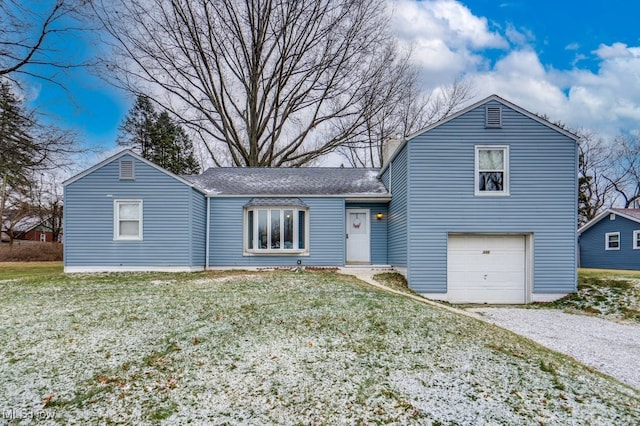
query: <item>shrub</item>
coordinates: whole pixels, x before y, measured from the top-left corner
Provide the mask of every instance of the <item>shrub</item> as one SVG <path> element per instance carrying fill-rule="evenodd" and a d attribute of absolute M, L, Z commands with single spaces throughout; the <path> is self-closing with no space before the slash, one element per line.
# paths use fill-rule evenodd
<path fill-rule="evenodd" d="M 5 244 L 0 244 L 0 262 L 25 262 L 48 261 L 62 261 L 63 257 L 63 244 L 57 243 L 50 243 L 32 242 L 34 243 L 15 242 L 12 246 Z"/>

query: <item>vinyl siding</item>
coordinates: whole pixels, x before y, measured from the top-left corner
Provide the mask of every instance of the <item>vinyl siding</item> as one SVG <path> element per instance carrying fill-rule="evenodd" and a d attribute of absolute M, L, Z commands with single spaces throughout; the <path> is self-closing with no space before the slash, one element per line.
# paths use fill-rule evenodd
<path fill-rule="evenodd" d="M 302 265 L 321 266 L 339 266 L 344 265 L 345 253 L 345 203 L 343 198 L 303 198 L 302 200 L 309 208 L 309 255 L 244 255 L 243 250 L 243 224 L 244 206 L 251 198 L 216 197 L 211 199 L 210 234 L 210 254 L 209 265 L 214 266 L 296 266 L 298 260 L 302 260 Z"/>
<path fill-rule="evenodd" d="M 402 267 L 407 267 L 407 201 L 408 197 L 407 176 L 408 167 L 407 156 L 407 145 L 405 145 L 382 175 L 382 181 L 391 192 L 392 199 L 388 207 L 388 218 L 387 229 L 388 235 L 387 239 L 388 243 L 388 263 L 393 266 Z"/>
<path fill-rule="evenodd" d="M 445 293 L 447 289 L 447 238 L 449 233 L 499 233 L 532 234 L 534 247 L 533 292 L 548 293 L 566 293 L 576 290 L 576 230 L 577 224 L 576 143 L 568 137 L 502 104 L 502 128 L 485 128 L 485 103 L 458 117 L 414 138 L 408 143 L 409 177 L 408 217 L 409 231 L 409 275 L 411 288 L 422 293 Z M 509 147 L 509 196 L 475 196 L 475 145 L 505 145 Z M 395 202 L 397 194 L 395 187 L 391 186 Z"/>
<path fill-rule="evenodd" d="M 191 193 L 191 202 L 192 206 L 191 213 L 191 249 L 192 251 L 191 266 L 205 266 L 206 226 L 206 197 L 200 192 L 192 188 Z"/>
<path fill-rule="evenodd" d="M 119 158 L 67 185 L 64 190 L 65 204 L 65 266 L 192 266 L 195 260 L 191 244 L 193 233 L 192 226 L 197 219 L 191 215 L 196 209 L 192 204 L 194 199 L 192 188 L 172 177 L 142 162 L 135 159 L 135 180 L 123 181 L 119 180 Z M 143 201 L 143 241 L 114 241 L 114 200 L 133 199 Z M 128 155 L 121 158 L 133 158 Z"/>
<path fill-rule="evenodd" d="M 609 219 L 609 215 L 605 215 L 602 219 L 583 232 L 580 237 L 580 266 L 586 268 L 619 269 L 636 270 L 640 270 L 640 249 L 633 249 L 633 230 L 640 230 L 640 223 L 625 218 L 617 215 L 613 221 Z M 605 250 L 605 233 L 620 232 L 620 250 Z"/>
<path fill-rule="evenodd" d="M 388 213 L 387 203 L 350 203 L 352 202 L 346 204 L 346 208 L 350 208 L 369 209 L 371 221 L 370 249 L 371 263 L 374 265 L 383 265 L 387 264 L 387 244 L 388 246 L 387 235 Z M 375 217 L 378 212 L 383 213 L 383 219 L 379 220 Z"/>

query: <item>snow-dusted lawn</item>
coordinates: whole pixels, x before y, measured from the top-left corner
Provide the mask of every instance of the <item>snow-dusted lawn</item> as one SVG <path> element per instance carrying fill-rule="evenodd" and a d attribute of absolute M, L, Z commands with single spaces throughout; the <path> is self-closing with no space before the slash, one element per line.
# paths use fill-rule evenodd
<path fill-rule="evenodd" d="M 539 307 L 546 308 L 559 308 L 571 313 L 578 313 L 597 316 L 614 321 L 620 320 L 635 323 L 640 323 L 640 271 L 621 271 L 611 270 L 579 269 L 578 292 L 560 300 L 549 304 L 540 304 Z"/>
<path fill-rule="evenodd" d="M 13 415 L 31 423 L 30 414 L 47 415 L 53 423 L 184 423 L 190 420 L 197 424 L 339 424 L 396 422 L 402 424 L 638 424 L 640 420 L 640 393 L 502 329 L 396 295 L 377 290 L 351 278 L 333 274 L 276 272 L 257 274 L 137 274 L 30 278 L 0 281 L 0 424 Z"/>

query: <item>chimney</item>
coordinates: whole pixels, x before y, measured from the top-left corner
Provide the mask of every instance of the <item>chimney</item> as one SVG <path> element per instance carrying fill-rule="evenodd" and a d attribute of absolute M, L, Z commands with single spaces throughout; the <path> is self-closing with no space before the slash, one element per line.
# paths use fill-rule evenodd
<path fill-rule="evenodd" d="M 382 162 L 381 166 L 385 166 L 401 145 L 404 141 L 399 134 L 396 138 L 390 138 L 386 140 L 383 146 L 382 153 Z"/>

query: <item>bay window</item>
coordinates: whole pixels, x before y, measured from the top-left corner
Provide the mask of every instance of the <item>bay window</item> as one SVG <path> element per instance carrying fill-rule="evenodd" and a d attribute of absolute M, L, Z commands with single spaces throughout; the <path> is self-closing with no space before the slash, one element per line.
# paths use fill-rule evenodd
<path fill-rule="evenodd" d="M 253 202 L 245 206 L 245 251 L 249 253 L 276 254 L 300 254 L 308 251 L 307 237 L 308 233 L 308 208 L 297 205 L 270 206 L 262 205 L 255 205 L 264 203 Z"/>

